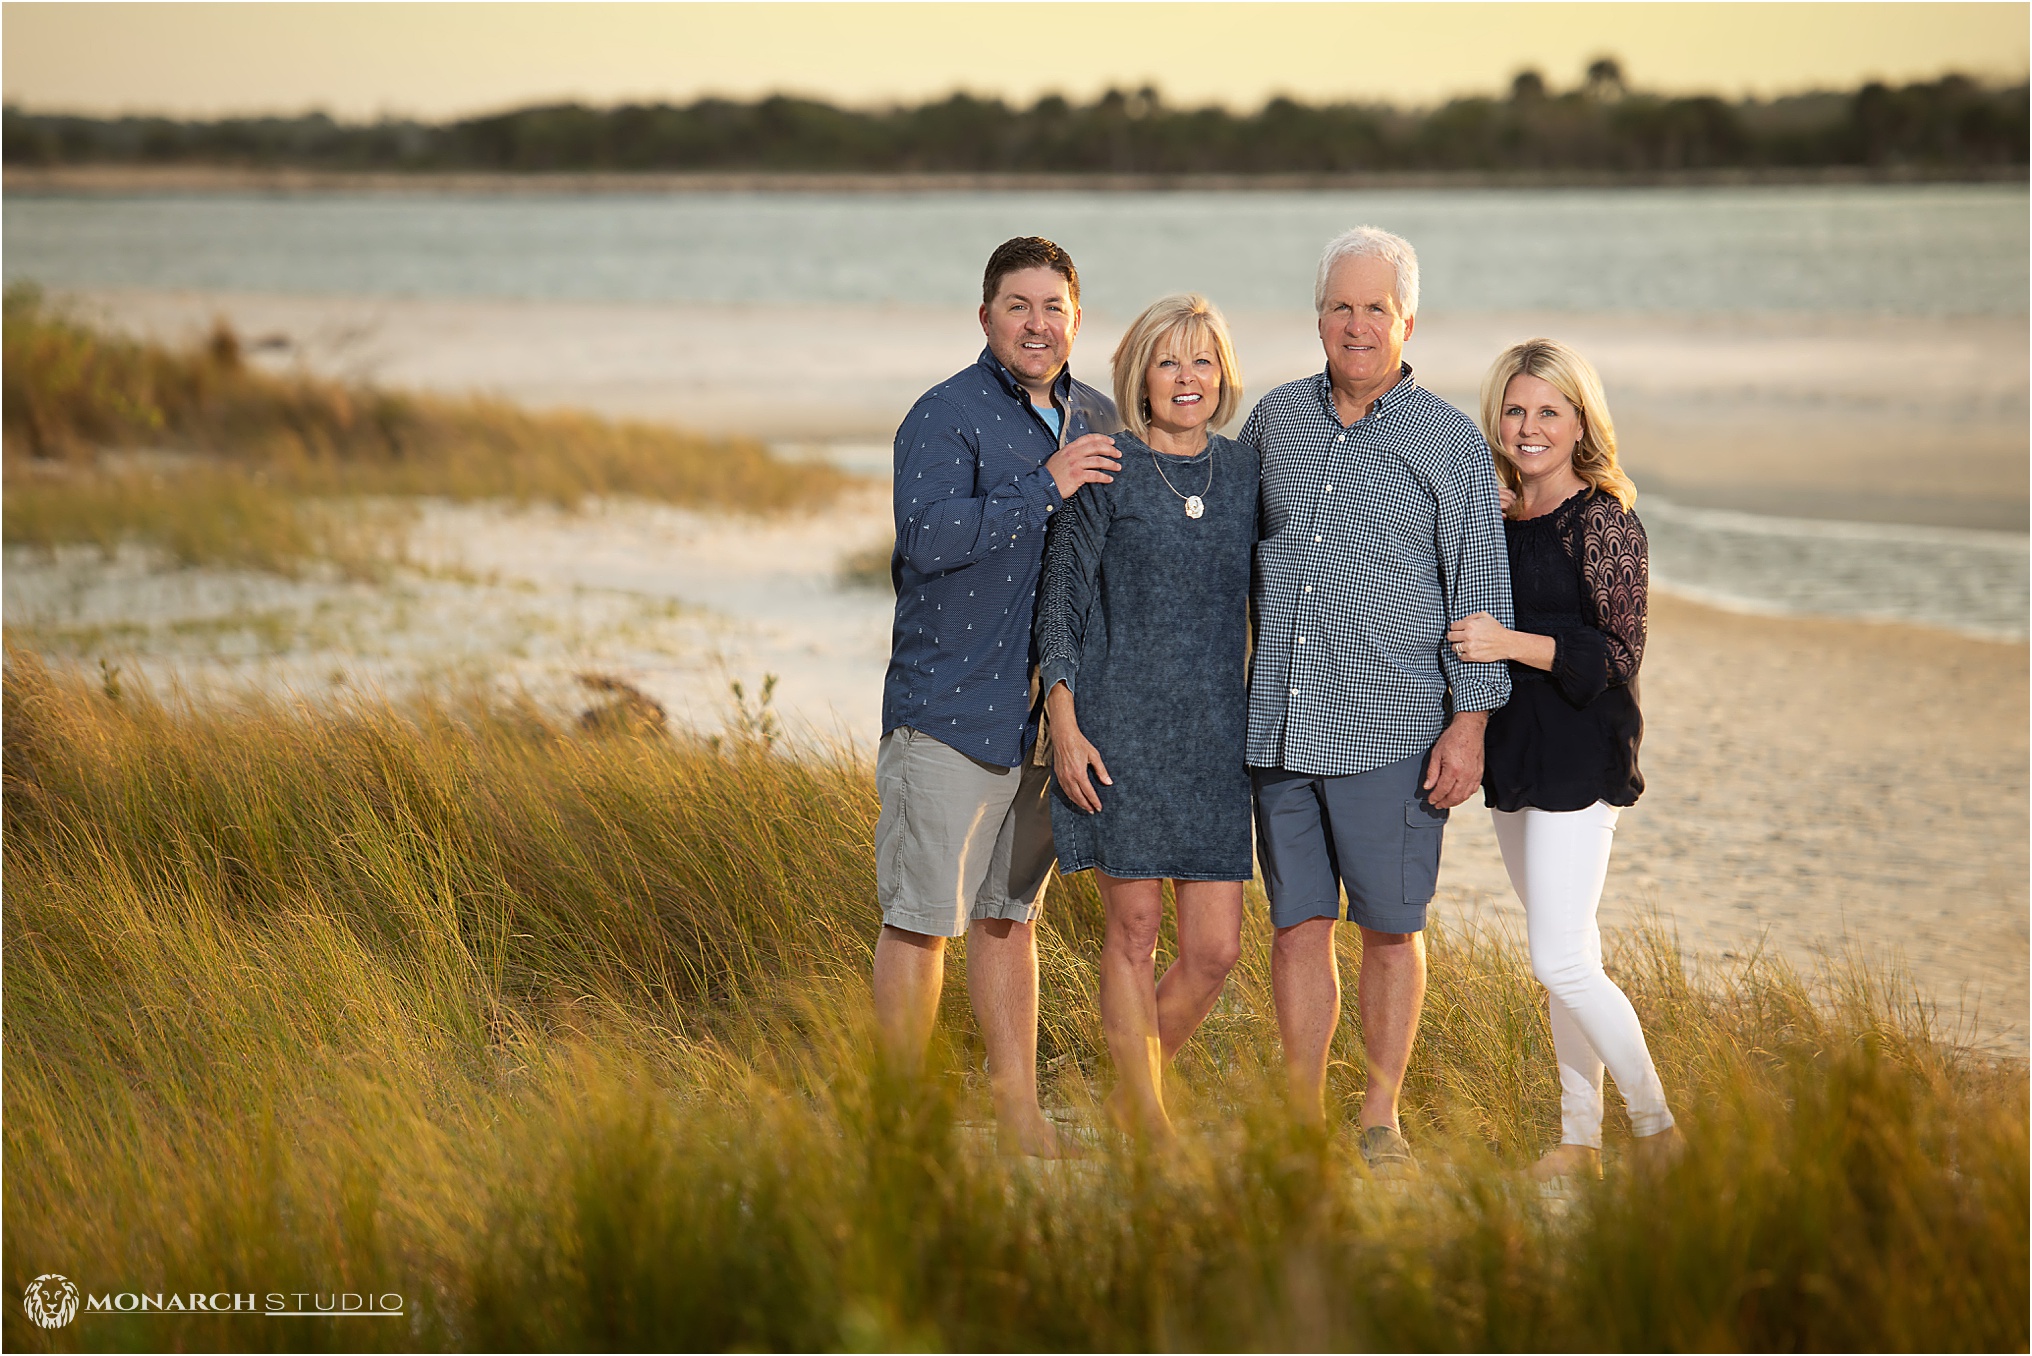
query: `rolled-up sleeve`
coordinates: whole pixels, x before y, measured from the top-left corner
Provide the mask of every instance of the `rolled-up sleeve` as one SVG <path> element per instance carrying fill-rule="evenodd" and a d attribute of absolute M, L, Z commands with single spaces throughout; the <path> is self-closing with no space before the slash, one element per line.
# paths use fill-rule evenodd
<path fill-rule="evenodd" d="M 1514 612 L 1497 483 L 1487 449 L 1458 446 L 1450 458 L 1455 473 L 1440 484 L 1436 531 L 1448 625 L 1478 612 L 1488 612 L 1506 627 L 1514 626 Z M 1505 662 L 1464 662 L 1443 641 L 1438 652 L 1455 711 L 1486 711 L 1502 707 L 1510 698 L 1511 682 Z"/>
<path fill-rule="evenodd" d="M 895 445 L 894 509 L 899 557 L 922 576 L 942 573 L 984 560 L 1020 541 L 1025 531 L 1042 531 L 1063 501 L 1047 466 L 1016 474 L 981 493 L 976 484 L 980 462 L 980 432 L 964 412 L 943 399 L 929 397 L 919 402 L 898 432 Z"/>
<path fill-rule="evenodd" d="M 1105 485 L 1088 484 L 1054 520 L 1047 535 L 1036 614 L 1035 635 L 1041 691 L 1048 695 L 1055 684 L 1063 681 L 1076 695 L 1078 670 L 1084 657 L 1085 625 L 1112 514 L 1112 500 Z"/>

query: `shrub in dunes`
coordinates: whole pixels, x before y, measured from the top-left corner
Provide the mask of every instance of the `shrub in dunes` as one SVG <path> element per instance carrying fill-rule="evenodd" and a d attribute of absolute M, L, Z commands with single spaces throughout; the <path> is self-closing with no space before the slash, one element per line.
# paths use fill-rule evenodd
<path fill-rule="evenodd" d="M 203 340 L 178 348 L 106 334 L 51 308 L 33 290 L 13 289 L 5 296 L 3 429 L 6 489 L 4 536 L 13 545 L 146 541 L 184 560 L 275 566 L 310 554 L 350 558 L 325 515 L 304 507 L 304 500 L 423 495 L 576 505 L 589 496 L 635 496 L 679 504 L 764 513 L 816 506 L 836 496 L 847 478 L 829 466 L 785 463 L 754 440 L 707 437 L 569 412 L 531 413 L 499 401 L 413 395 L 250 364 L 238 336 L 222 322 Z"/>
<path fill-rule="evenodd" d="M 1542 1000 L 1516 947 L 1499 938 L 1441 934 L 1406 1115 L 1427 1176 L 1395 1188 L 1363 1176 L 1348 1122 L 1307 1134 L 1281 1116 L 1263 908 L 1255 893 L 1243 966 L 1177 1074 L 1185 1147 L 1161 1158 L 1089 1130 L 1089 1158 L 1044 1166 L 995 1154 L 959 955 L 946 992 L 938 1075 L 915 1089 L 892 1084 L 870 1058 L 865 977 L 874 929 L 871 770 L 851 756 L 783 756 L 758 739 L 691 740 L 644 725 L 565 726 L 523 707 L 454 698 L 315 713 L 270 703 L 191 710 L 53 675 L 16 653 L 5 676 L 5 1267 L 12 1287 L 54 1270 L 95 1293 L 398 1294 L 403 1319 L 87 1314 L 51 1333 L 7 1310 L 10 1347 L 771 1348 L 2023 1348 L 2028 1334 L 2026 1070 L 1958 1050 L 1866 968 L 1836 968 L 1812 983 L 1773 962 L 1693 976 L 1665 938 L 1624 938 L 1614 962 L 1644 1016 L 1692 1148 L 1669 1172 L 1649 1177 L 1626 1165 L 1627 1124 L 1612 1124 L 1608 1180 L 1563 1198 L 1544 1198 L 1515 1172 L 1554 1136 L 1557 1098 Z M 1049 1100 L 1084 1127 L 1109 1076 L 1094 1007 L 1099 907 L 1080 879 L 1054 884 L 1043 933 L 1042 1057 Z M 1335 1099 L 1352 1108 L 1361 1068 L 1352 1017 L 1336 1048 Z"/>

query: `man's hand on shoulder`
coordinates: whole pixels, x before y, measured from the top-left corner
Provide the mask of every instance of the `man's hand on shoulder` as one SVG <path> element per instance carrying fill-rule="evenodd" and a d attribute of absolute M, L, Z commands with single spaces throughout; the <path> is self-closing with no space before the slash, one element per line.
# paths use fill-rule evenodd
<path fill-rule="evenodd" d="M 1088 434 L 1064 446 L 1045 463 L 1062 498 L 1070 498 L 1083 486 L 1090 483 L 1111 483 L 1114 472 L 1120 471 L 1120 462 L 1112 438 L 1102 434 Z"/>
<path fill-rule="evenodd" d="M 1488 717 L 1486 711 L 1462 711 L 1455 714 L 1432 748 L 1423 786 L 1430 804 L 1437 809 L 1449 809 L 1464 802 L 1481 784 L 1484 767 L 1484 738 Z"/>

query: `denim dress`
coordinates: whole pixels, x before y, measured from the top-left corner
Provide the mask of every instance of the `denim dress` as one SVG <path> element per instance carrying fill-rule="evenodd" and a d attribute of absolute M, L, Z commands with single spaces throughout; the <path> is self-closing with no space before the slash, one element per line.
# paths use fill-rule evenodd
<path fill-rule="evenodd" d="M 1215 434 L 1195 458 L 1160 455 L 1126 431 L 1113 434 L 1123 465 L 1111 483 L 1084 485 L 1053 518 L 1047 537 L 1035 628 L 1042 693 L 1064 680 L 1072 691 L 1080 730 L 1095 747 L 1114 781 L 1111 787 L 1091 778 L 1103 809 L 1091 815 L 1074 807 L 1054 784 L 1051 804 L 1055 845 L 1063 873 L 1096 868 L 1116 877 L 1247 881 L 1253 874 L 1251 784 L 1244 757 L 1247 728 L 1247 612 L 1258 511 L 1259 465 L 1254 449 Z M 1202 516 L 1188 516 L 1187 497 L 1199 498 Z"/>

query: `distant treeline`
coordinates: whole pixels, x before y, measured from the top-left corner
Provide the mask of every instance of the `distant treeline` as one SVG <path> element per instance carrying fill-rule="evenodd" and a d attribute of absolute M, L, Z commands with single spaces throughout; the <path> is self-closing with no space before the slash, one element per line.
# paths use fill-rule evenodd
<path fill-rule="evenodd" d="M 1896 88 L 1875 82 L 1853 91 L 1731 103 L 1715 97 L 1667 97 L 1626 89 L 1617 63 L 1603 58 L 1579 88 L 1555 93 L 1535 71 L 1517 75 L 1506 98 L 1469 97 L 1421 112 L 1356 102 L 1313 106 L 1278 97 L 1254 113 L 1170 107 L 1154 89 L 1112 91 L 1084 106 L 1053 95 L 1024 108 L 962 94 L 912 107 L 860 111 L 782 95 L 747 103 L 708 98 L 688 105 L 545 106 L 439 124 L 392 120 L 350 125 L 321 114 L 196 122 L 147 117 L 101 119 L 4 110 L 4 160 L 11 167 L 101 164 L 206 165 L 376 171 L 736 171 L 928 173 L 1256 174 L 1538 170 L 1612 173 L 1848 167 L 1978 173 L 2028 163 L 2028 89 L 2024 84 L 1998 90 L 1957 75 Z"/>

